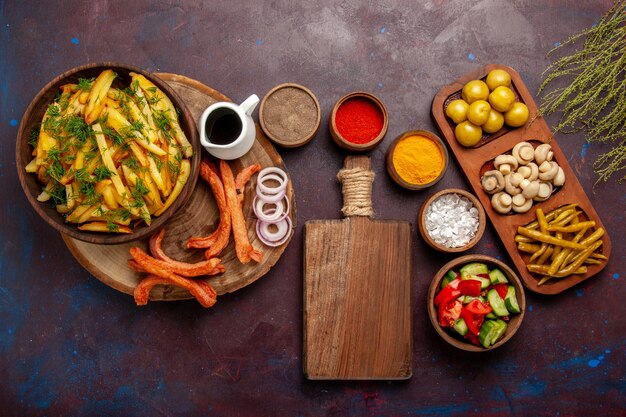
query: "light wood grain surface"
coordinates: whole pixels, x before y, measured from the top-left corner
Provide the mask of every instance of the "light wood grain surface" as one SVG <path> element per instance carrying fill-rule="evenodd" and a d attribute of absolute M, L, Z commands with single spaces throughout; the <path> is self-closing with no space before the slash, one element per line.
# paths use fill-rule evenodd
<path fill-rule="evenodd" d="M 356 216 L 340 220 L 320 220 L 307 222 L 305 226 L 304 269 L 304 343 L 303 368 L 308 379 L 408 379 L 412 373 L 412 322 L 411 227 L 407 221 L 377 220 Z M 369 158 L 347 156 L 346 167 L 359 166 L 370 169 Z"/>

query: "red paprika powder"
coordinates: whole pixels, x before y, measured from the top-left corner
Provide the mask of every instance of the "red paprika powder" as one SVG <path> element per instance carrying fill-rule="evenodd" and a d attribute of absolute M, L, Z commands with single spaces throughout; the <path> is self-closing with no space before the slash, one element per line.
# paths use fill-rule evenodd
<path fill-rule="evenodd" d="M 356 144 L 364 144 L 370 142 L 378 136 L 383 128 L 384 120 L 383 113 L 379 107 L 370 100 L 362 97 L 353 97 L 343 102 L 336 111 L 335 122 L 339 134 L 347 141 Z"/>

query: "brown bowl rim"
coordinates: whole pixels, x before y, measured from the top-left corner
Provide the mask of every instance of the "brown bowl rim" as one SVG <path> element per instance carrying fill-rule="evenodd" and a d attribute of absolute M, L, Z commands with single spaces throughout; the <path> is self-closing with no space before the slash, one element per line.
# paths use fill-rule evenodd
<path fill-rule="evenodd" d="M 385 136 L 388 129 L 388 111 L 382 100 L 373 94 L 365 91 L 357 91 L 346 94 L 335 103 L 331 112 L 329 123 L 329 128 L 332 138 L 339 147 L 350 151 L 363 152 L 368 151 L 378 146 Z M 356 144 L 348 141 L 342 137 L 337 128 L 335 119 L 338 108 L 346 101 L 355 97 L 362 97 L 368 99 L 376 104 L 383 113 L 383 126 L 378 136 L 371 141 L 364 144 Z"/>
<path fill-rule="evenodd" d="M 427 295 L 427 305 L 428 315 L 431 322 L 436 331 L 446 342 L 459 349 L 471 352 L 483 352 L 492 350 L 501 346 L 513 337 L 513 336 L 519 329 L 523 321 L 526 309 L 526 301 L 524 289 L 522 282 L 513 269 L 503 262 L 490 256 L 478 254 L 471 254 L 456 258 L 445 264 L 434 276 L 429 287 Z M 520 307 L 521 313 L 511 316 L 505 336 L 495 344 L 487 348 L 477 346 L 454 337 L 447 332 L 439 325 L 437 317 L 437 311 L 434 305 L 434 299 L 441 282 L 446 272 L 461 264 L 470 262 L 479 262 L 495 264 L 506 274 L 509 281 L 515 288 L 517 300 Z"/>
<path fill-rule="evenodd" d="M 39 216 L 54 229 L 63 234 L 76 239 L 90 243 L 99 244 L 118 244 L 130 242 L 143 238 L 160 230 L 169 219 L 186 203 L 193 192 L 198 177 L 201 155 L 201 148 L 195 122 L 187 106 L 177 93 L 165 82 L 152 73 L 135 66 L 123 63 L 108 61 L 103 61 L 73 67 L 56 76 L 42 87 L 29 104 L 22 117 L 16 137 L 16 167 L 20 183 L 26 197 Z M 163 215 L 154 218 L 150 226 L 143 225 L 129 234 L 114 234 L 84 231 L 79 230 L 77 225 L 65 223 L 61 215 L 57 213 L 59 219 L 54 219 L 40 206 L 47 203 L 40 203 L 28 186 L 26 176 L 31 174 L 26 174 L 24 170 L 26 164 L 21 157 L 21 151 L 24 146 L 28 146 L 28 140 L 29 132 L 25 132 L 27 122 L 36 108 L 40 105 L 49 103 L 40 103 L 44 95 L 52 88 L 63 80 L 86 70 L 94 69 L 99 67 L 138 73 L 143 75 L 165 92 L 172 101 L 175 107 L 179 109 L 184 122 L 188 127 L 188 138 L 194 149 L 194 154 L 191 159 L 191 169 L 190 176 L 179 196 Z"/>
<path fill-rule="evenodd" d="M 306 87 L 300 84 L 290 82 L 277 85 L 267 92 L 260 103 L 259 112 L 259 119 L 260 125 L 263 131 L 270 140 L 278 145 L 287 148 L 296 148 L 304 145 L 311 141 L 316 136 L 321 124 L 321 108 L 318 99 L 312 91 Z M 265 124 L 265 115 L 264 111 L 266 102 L 271 95 L 282 88 L 294 88 L 302 90 L 312 98 L 315 104 L 317 112 L 315 127 L 309 135 L 297 140 L 286 140 L 272 134 Z"/>
<path fill-rule="evenodd" d="M 403 133 L 393 140 L 393 142 L 388 147 L 385 158 L 387 171 L 388 173 L 395 182 L 402 187 L 407 189 L 416 191 L 425 189 L 431 187 L 439 182 L 443 177 L 447 171 L 449 164 L 449 154 L 443 141 L 439 136 L 432 132 L 425 130 L 411 130 Z M 444 166 L 440 174 L 430 182 L 425 184 L 411 184 L 400 177 L 393 163 L 393 153 L 398 143 L 405 138 L 411 136 L 416 136 L 419 135 L 427 137 L 437 144 L 442 151 L 444 158 Z"/>
<path fill-rule="evenodd" d="M 476 196 L 466 190 L 454 188 L 449 188 L 437 192 L 430 196 L 421 206 L 418 216 L 418 227 L 421 235 L 428 245 L 439 251 L 447 253 L 459 253 L 468 250 L 477 244 L 481 239 L 486 227 L 486 215 L 484 209 Z M 437 198 L 445 194 L 450 194 L 452 193 L 459 194 L 469 199 L 476 208 L 477 208 L 479 217 L 479 226 L 475 236 L 467 245 L 455 248 L 449 248 L 435 242 L 430 236 L 425 225 L 425 213 L 430 204 Z"/>

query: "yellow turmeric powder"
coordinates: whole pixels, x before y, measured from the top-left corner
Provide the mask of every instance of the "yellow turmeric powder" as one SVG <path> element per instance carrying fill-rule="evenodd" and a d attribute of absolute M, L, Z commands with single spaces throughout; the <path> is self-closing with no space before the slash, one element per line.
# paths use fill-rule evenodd
<path fill-rule="evenodd" d="M 400 140 L 393 152 L 392 161 L 396 171 L 403 180 L 411 184 L 418 185 L 426 184 L 432 181 L 439 176 L 443 169 L 445 164 L 443 153 L 438 144 L 429 138 L 421 135 L 412 135 Z"/>

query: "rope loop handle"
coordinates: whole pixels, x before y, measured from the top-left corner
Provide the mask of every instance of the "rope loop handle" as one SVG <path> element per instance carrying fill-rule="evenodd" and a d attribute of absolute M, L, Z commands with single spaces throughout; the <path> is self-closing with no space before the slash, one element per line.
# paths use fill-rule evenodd
<path fill-rule="evenodd" d="M 346 216 L 361 216 L 372 217 L 374 213 L 372 205 L 372 185 L 375 177 L 375 173 L 369 169 L 359 168 L 344 169 L 339 170 L 337 177 L 342 184 L 343 203 L 342 213 Z"/>

